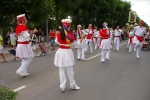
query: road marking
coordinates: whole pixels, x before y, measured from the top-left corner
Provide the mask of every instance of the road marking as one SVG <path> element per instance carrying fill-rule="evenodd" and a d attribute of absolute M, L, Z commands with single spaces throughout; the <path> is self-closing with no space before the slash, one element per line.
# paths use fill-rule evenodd
<path fill-rule="evenodd" d="M 102 53 L 98 54 L 87 59 L 88 60 L 89 60 L 101 55 L 101 54 Z M 123 45 L 126 44 L 126 41 L 125 43 L 120 44 L 121 47 Z"/>
<path fill-rule="evenodd" d="M 13 90 L 15 92 L 17 92 L 27 87 L 26 86 L 25 84 L 24 86 L 22 86 Z"/>
<path fill-rule="evenodd" d="M 100 55 L 102 55 L 100 54 L 102 53 L 98 54 L 87 59 L 88 60 L 92 59 Z"/>

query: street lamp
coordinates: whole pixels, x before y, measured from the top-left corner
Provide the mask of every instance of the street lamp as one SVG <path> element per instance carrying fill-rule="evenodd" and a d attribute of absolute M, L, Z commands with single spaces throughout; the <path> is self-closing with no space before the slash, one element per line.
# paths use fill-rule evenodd
<path fill-rule="evenodd" d="M 47 36 L 46 41 L 47 39 L 47 44 L 49 44 L 49 40 L 48 29 L 48 18 L 46 21 L 46 38 Z M 46 0 L 45 4 L 46 2 L 46 11 L 47 9 L 47 4 L 48 4 Z"/>

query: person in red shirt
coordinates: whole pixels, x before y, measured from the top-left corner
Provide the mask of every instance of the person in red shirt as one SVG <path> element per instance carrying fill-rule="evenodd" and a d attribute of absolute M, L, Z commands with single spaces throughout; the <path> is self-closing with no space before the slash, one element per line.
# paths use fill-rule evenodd
<path fill-rule="evenodd" d="M 101 25 L 103 25 L 103 29 L 101 29 L 99 33 L 100 33 L 101 40 L 99 48 L 101 49 L 102 56 L 101 57 L 101 62 L 104 63 L 105 62 L 105 58 L 108 62 L 110 60 L 109 55 L 110 57 L 110 49 L 112 48 L 110 38 L 110 33 L 107 27 L 108 23 L 107 25 L 107 22 L 105 22 Z"/>
<path fill-rule="evenodd" d="M 55 49 L 54 43 L 56 42 L 54 42 L 55 40 L 55 29 L 54 31 L 50 30 L 49 39 L 50 37 L 50 44 L 52 48 L 50 49 L 53 50 Z"/>

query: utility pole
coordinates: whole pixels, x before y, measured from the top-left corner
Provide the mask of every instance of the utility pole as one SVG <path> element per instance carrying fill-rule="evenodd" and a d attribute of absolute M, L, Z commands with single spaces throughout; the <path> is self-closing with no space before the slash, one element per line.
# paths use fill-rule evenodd
<path fill-rule="evenodd" d="M 47 44 L 49 44 L 49 40 L 48 27 L 48 18 L 46 21 L 46 36 Z M 46 4 L 46 11 L 47 9 L 47 2 Z"/>

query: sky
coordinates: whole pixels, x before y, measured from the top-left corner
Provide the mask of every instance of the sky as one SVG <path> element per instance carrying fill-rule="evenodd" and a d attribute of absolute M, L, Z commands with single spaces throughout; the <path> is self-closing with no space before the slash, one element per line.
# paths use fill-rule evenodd
<path fill-rule="evenodd" d="M 143 20 L 150 26 L 150 0 L 123 0 L 126 1 L 130 1 L 132 6 L 131 9 L 134 11 L 136 11 L 137 15 Z"/>

